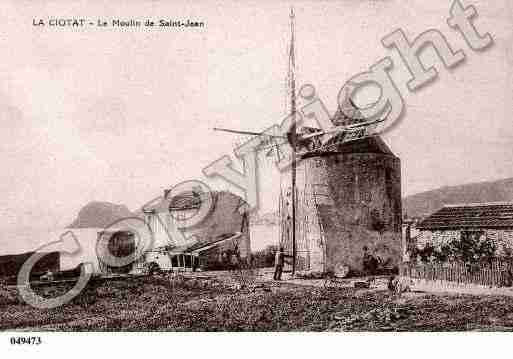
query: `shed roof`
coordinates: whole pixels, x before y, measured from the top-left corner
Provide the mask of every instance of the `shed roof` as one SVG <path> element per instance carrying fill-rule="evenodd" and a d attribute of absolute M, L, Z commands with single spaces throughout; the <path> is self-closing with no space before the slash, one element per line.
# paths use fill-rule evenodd
<path fill-rule="evenodd" d="M 513 228 L 513 202 L 493 202 L 489 203 L 481 203 L 459 204 L 446 205 L 432 214 L 420 223 L 417 228 L 423 230 L 463 229 L 468 228 Z"/>
<path fill-rule="evenodd" d="M 197 242 L 186 248 L 184 252 L 189 252 L 200 251 L 208 247 L 211 247 L 220 243 L 221 242 L 231 239 L 234 239 L 240 237 L 241 232 L 236 232 L 238 233 L 225 233 L 217 236 L 209 241 L 205 242 L 206 241 L 201 241 Z"/>

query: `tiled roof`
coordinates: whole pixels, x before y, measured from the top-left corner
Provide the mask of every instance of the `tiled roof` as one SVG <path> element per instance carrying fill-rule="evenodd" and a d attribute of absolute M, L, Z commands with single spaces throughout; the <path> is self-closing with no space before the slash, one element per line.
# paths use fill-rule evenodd
<path fill-rule="evenodd" d="M 495 202 L 491 203 L 477 203 L 469 204 L 447 205 L 434 213 L 420 223 L 417 228 L 425 230 L 455 229 L 474 228 L 513 228 L 513 202 Z"/>
<path fill-rule="evenodd" d="M 196 209 L 200 208 L 202 202 L 201 193 L 189 191 L 191 192 L 186 192 L 175 196 L 170 199 L 169 208 L 171 210 L 192 209 Z"/>
<path fill-rule="evenodd" d="M 170 198 L 167 195 L 158 202 L 144 208 L 143 211 L 154 211 L 158 213 L 166 212 L 166 213 L 170 210 L 179 210 L 198 209 L 201 205 L 203 199 L 204 201 L 209 194 L 191 191 L 187 191 L 179 194 Z"/>

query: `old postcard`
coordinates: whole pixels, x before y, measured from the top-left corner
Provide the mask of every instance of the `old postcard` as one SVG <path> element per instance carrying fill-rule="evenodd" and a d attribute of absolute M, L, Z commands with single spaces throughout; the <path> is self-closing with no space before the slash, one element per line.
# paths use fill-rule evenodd
<path fill-rule="evenodd" d="M 0 156 L 4 170 L 0 174 L 0 327 L 11 347 L 44 345 L 50 332 L 258 332 L 500 332 L 513 330 L 513 3 L 508 0 L 418 0 L 260 1 L 222 1 L 182 2 L 113 0 L 108 2 L 7 1 L 2 4 L 0 38 L 3 55 L 0 64 Z"/>

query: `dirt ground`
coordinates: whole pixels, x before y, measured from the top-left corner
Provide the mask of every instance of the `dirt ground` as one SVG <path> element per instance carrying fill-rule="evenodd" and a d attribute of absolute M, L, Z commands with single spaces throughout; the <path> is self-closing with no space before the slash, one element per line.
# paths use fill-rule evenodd
<path fill-rule="evenodd" d="M 317 331 L 509 331 L 513 329 L 513 298 L 504 296 L 408 293 L 398 297 L 384 288 L 356 289 L 348 286 L 328 287 L 282 282 L 255 282 L 243 288 L 231 277 L 232 281 L 219 280 L 207 275 L 194 278 L 162 274 L 157 276 L 136 278 L 120 281 L 94 282 L 78 297 L 64 306 L 49 310 L 36 309 L 21 303 L 11 289 L 0 287 L 0 330 L 89 331 Z M 53 296 L 66 289 L 58 286 L 41 288 L 43 294 Z"/>

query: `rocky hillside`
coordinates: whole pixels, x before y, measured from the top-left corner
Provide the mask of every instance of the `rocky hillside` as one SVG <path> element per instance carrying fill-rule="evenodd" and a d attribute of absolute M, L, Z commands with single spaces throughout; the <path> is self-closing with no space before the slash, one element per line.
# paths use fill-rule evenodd
<path fill-rule="evenodd" d="M 508 179 L 486 182 L 474 183 L 448 187 L 444 187 L 437 189 L 424 192 L 409 196 L 403 199 L 403 212 L 410 217 L 421 217 L 430 214 L 441 207 L 446 204 L 469 203 L 498 202 L 496 201 L 513 201 L 513 177 Z"/>
<path fill-rule="evenodd" d="M 90 202 L 81 209 L 78 214 L 76 219 L 67 228 L 101 228 L 106 227 L 116 221 L 126 218 L 136 216 L 124 205 L 119 205 L 107 202 Z"/>
<path fill-rule="evenodd" d="M 509 178 L 495 181 L 475 183 L 440 188 L 405 197 L 403 200 L 403 212 L 410 217 L 422 217 L 431 213 L 440 208 L 445 204 L 490 202 L 503 201 L 513 201 L 513 178 Z M 115 221 L 123 218 L 137 216 L 124 205 L 118 205 L 107 202 L 91 202 L 82 208 L 69 228 L 104 227 Z M 276 225 L 279 223 L 278 212 L 260 213 L 257 212 L 251 215 L 251 224 L 270 225 Z"/>

